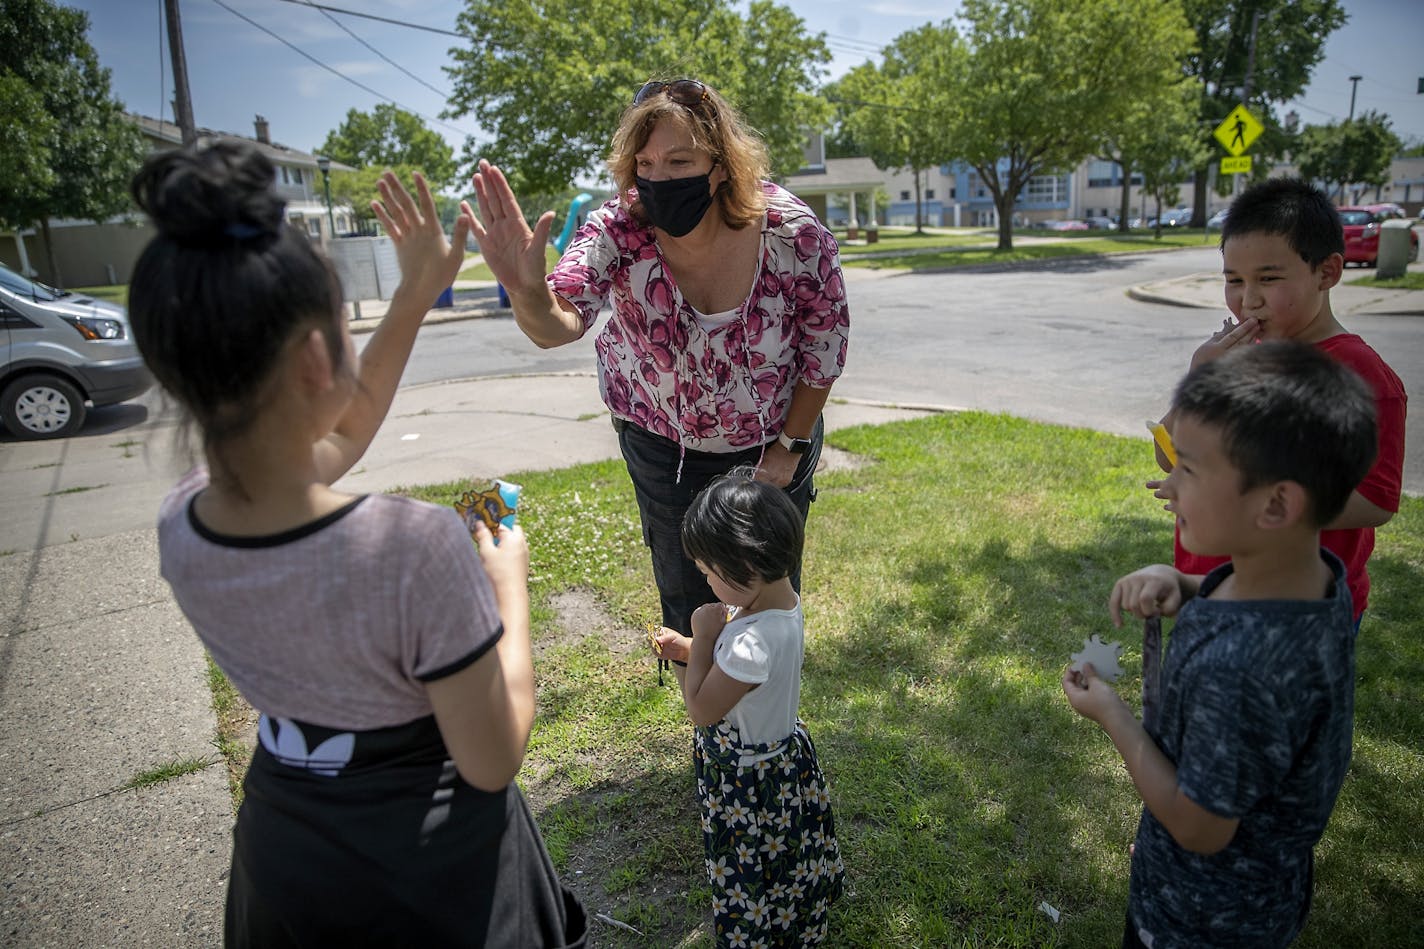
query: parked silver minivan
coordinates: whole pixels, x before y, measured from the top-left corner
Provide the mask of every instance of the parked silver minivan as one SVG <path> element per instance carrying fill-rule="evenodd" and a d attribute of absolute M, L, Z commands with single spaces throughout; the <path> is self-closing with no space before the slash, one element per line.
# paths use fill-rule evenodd
<path fill-rule="evenodd" d="M 24 439 L 65 437 L 80 431 L 87 413 L 86 402 L 101 407 L 135 398 L 151 388 L 153 380 L 133 343 L 125 308 L 29 280 L 0 264 L 0 419 L 12 435 Z"/>

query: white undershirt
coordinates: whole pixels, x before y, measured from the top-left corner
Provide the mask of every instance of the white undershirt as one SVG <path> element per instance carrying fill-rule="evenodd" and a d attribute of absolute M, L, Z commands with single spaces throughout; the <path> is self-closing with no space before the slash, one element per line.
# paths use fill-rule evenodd
<path fill-rule="evenodd" d="M 710 333 L 723 326 L 736 320 L 740 307 L 736 307 L 719 313 L 708 315 L 701 312 L 694 307 L 693 310 L 699 323 L 706 332 Z"/>

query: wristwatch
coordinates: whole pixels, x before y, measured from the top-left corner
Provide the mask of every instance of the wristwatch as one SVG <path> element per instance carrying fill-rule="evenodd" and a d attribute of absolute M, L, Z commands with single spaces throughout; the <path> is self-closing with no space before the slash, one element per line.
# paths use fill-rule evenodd
<path fill-rule="evenodd" d="M 813 441 L 809 438 L 794 438 L 790 436 L 783 430 L 778 437 L 779 444 L 788 451 L 794 454 L 804 454 L 811 446 Z"/>

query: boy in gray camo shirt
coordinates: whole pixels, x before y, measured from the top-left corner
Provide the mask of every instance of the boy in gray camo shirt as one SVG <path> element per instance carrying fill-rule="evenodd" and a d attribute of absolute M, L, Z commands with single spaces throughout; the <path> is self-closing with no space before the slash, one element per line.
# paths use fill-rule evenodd
<path fill-rule="evenodd" d="M 1136 616 L 1177 616 L 1163 670 L 1159 721 L 1148 730 L 1091 667 L 1064 673 L 1063 688 L 1073 709 L 1102 726 L 1116 746 L 1144 803 L 1132 863 L 1125 947 L 1286 946 L 1300 933 L 1310 906 L 1314 847 L 1326 826 L 1351 756 L 1355 626 L 1344 565 L 1319 544 L 1319 528 L 1337 515 L 1374 458 L 1376 439 L 1373 397 L 1355 373 L 1304 343 L 1273 342 L 1247 347 L 1191 371 L 1177 389 L 1172 437 L 1179 460 L 1161 490 L 1189 551 L 1233 558 L 1204 577 L 1187 576 L 1166 565 L 1150 566 L 1117 580 L 1109 600 L 1111 619 L 1120 627 L 1124 610 Z"/>

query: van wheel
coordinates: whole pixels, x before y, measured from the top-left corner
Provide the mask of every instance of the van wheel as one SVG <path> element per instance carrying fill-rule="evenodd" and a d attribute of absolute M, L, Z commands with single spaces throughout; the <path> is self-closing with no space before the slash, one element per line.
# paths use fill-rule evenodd
<path fill-rule="evenodd" d="M 0 415 L 6 428 L 16 437 L 27 440 L 66 437 L 77 433 L 84 423 L 86 412 L 83 396 L 75 386 L 61 377 L 45 374 L 32 374 L 19 378 L 6 387 L 0 398 Z"/>

